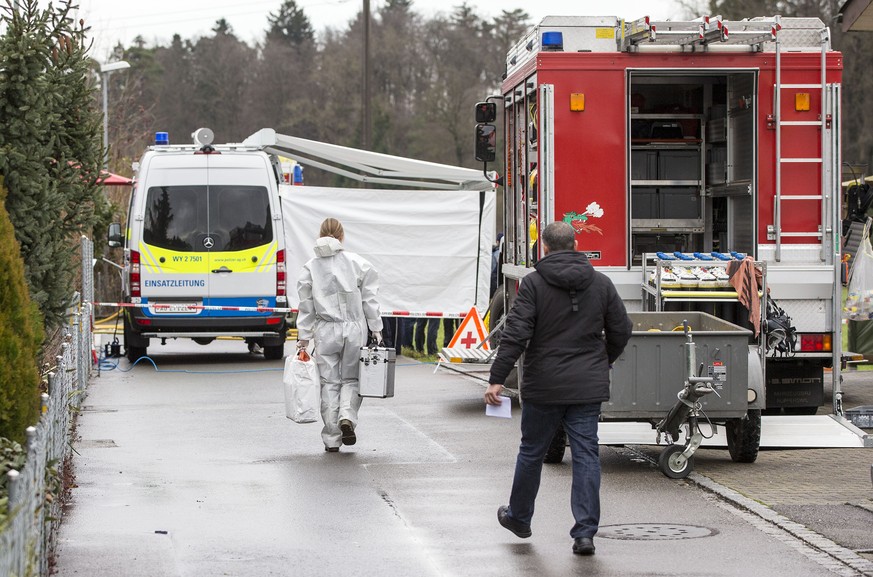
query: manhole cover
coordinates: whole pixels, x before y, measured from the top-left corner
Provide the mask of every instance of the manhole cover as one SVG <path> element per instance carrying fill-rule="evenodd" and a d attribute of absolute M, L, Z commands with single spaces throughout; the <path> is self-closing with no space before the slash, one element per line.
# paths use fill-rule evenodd
<path fill-rule="evenodd" d="M 623 540 L 674 540 L 699 538 L 712 536 L 718 534 L 717 530 L 699 526 L 655 523 L 640 523 L 638 524 L 608 525 L 600 527 L 597 534 L 598 537 Z"/>

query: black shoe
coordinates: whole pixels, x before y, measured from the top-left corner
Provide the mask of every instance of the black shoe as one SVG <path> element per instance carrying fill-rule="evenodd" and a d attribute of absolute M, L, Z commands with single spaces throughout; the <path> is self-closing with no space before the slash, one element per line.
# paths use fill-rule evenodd
<path fill-rule="evenodd" d="M 595 548 L 592 537 L 576 537 L 572 549 L 574 554 L 581 555 L 593 555 L 595 552 Z"/>
<path fill-rule="evenodd" d="M 354 445 L 356 442 L 356 436 L 353 425 L 350 420 L 344 419 L 340 421 L 340 427 L 342 434 L 342 443 L 345 445 Z"/>
<path fill-rule="evenodd" d="M 339 447 L 329 447 L 325 446 L 325 451 L 328 452 L 339 452 Z"/>
<path fill-rule="evenodd" d="M 505 528 L 512 532 L 519 538 L 529 538 L 532 534 L 531 527 L 516 520 L 511 517 L 508 512 L 508 506 L 501 506 L 498 510 L 497 515 L 499 523 Z"/>

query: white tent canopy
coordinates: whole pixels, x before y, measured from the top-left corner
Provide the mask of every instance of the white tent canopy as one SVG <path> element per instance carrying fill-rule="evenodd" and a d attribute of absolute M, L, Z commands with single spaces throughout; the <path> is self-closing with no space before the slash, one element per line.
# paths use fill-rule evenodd
<path fill-rule="evenodd" d="M 242 145 L 259 147 L 269 153 L 293 159 L 302 165 L 315 167 L 342 175 L 365 183 L 400 186 L 421 189 L 429 188 L 451 190 L 481 191 L 494 189 L 494 184 L 488 180 L 482 171 L 399 157 L 278 134 L 273 129 L 265 128 L 247 138 Z"/>

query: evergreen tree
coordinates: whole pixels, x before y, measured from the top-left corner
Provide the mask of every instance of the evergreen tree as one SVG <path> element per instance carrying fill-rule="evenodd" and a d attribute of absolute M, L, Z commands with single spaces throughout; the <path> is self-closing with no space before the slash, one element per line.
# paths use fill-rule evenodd
<path fill-rule="evenodd" d="M 37 357 L 42 339 L 42 323 L 37 308 L 30 300 L 24 274 L 24 267 L 9 217 L 4 207 L 6 191 L 0 176 L 0 437 L 24 442 L 26 428 L 36 424 L 39 416 L 40 377 L 37 368 Z"/>
<path fill-rule="evenodd" d="M 88 83 L 90 62 L 86 55 L 86 31 L 82 23 L 74 23 L 70 17 L 71 0 L 53 4 L 47 9 L 39 9 L 37 0 L 20 0 L 18 10 L 8 0 L 2 19 L 7 31 L 0 39 L 0 108 L 4 121 L 0 126 L 0 174 L 5 175 L 8 192 L 6 206 L 20 244 L 32 297 L 39 306 L 49 327 L 56 327 L 63 321 L 74 287 L 76 265 L 74 254 L 78 234 L 89 234 L 96 220 L 96 212 L 104 208 L 96 183 L 103 156 L 100 113 L 94 108 L 94 87 Z"/>
<path fill-rule="evenodd" d="M 289 46 L 299 47 L 310 45 L 314 42 L 315 35 L 310 21 L 302 9 L 298 7 L 295 0 L 284 0 L 277 13 L 269 13 L 268 18 L 269 28 L 267 34 L 267 41 L 278 41 Z"/>
<path fill-rule="evenodd" d="M 105 159 L 102 143 L 102 117 L 93 105 L 97 91 L 93 83 L 92 62 L 87 55 L 86 32 L 83 20 L 76 24 L 66 18 L 66 13 L 53 13 L 55 34 L 58 44 L 52 55 L 52 62 L 46 71 L 48 82 L 54 89 L 51 93 L 54 124 L 50 127 L 53 162 L 48 163 L 50 174 L 60 185 L 60 205 L 53 210 L 59 231 L 56 238 L 69 250 L 78 248 L 78 244 L 69 242 L 83 233 L 89 234 L 106 207 L 100 186 L 96 185 Z M 67 283 L 65 290 L 69 291 L 72 284 Z"/>
<path fill-rule="evenodd" d="M 134 39 L 133 46 L 126 49 L 121 45 L 117 46 L 112 60 L 123 60 L 130 63 L 131 68 L 123 73 L 113 73 L 104 78 L 109 81 L 109 98 L 110 104 L 108 112 L 109 136 L 111 145 L 109 149 L 109 171 L 129 175 L 132 162 L 139 159 L 144 147 L 153 143 L 154 132 L 158 130 L 168 130 L 155 122 L 154 114 L 164 85 L 163 77 L 164 71 L 158 58 L 156 49 L 147 47 L 145 41 L 140 35 Z M 177 91 L 172 99 L 179 103 L 178 90 L 179 86 L 175 85 Z"/>
<path fill-rule="evenodd" d="M 0 175 L 4 175 L 8 194 L 6 205 L 24 260 L 32 297 L 43 311 L 49 311 L 54 294 L 53 259 L 58 249 L 51 232 L 55 224 L 46 208 L 60 204 L 59 183 L 50 177 L 46 164 L 52 158 L 51 127 L 57 124 L 52 106 L 52 90 L 46 72 L 51 63 L 52 49 L 49 12 L 39 10 L 35 0 L 25 1 L 19 12 L 14 11 L 8 0 L 4 20 L 7 33 L 0 37 L 0 115 L 4 120 L 0 125 Z M 70 295 L 66 294 L 61 301 L 66 302 Z"/>
<path fill-rule="evenodd" d="M 254 69 L 246 99 L 249 104 L 245 111 L 249 134 L 262 127 L 272 127 L 281 133 L 308 138 L 317 138 L 314 116 L 320 105 L 313 76 L 317 71 L 318 52 L 312 27 L 303 10 L 298 8 L 294 0 L 286 0 L 276 14 L 271 13 L 268 18 L 268 27 L 257 65 Z"/>
<path fill-rule="evenodd" d="M 186 95 L 190 94 L 187 119 L 188 123 L 182 134 L 189 135 L 201 127 L 208 127 L 214 130 L 218 140 L 228 142 L 239 141 L 254 132 L 243 124 L 248 105 L 245 96 L 257 57 L 257 53 L 234 35 L 229 25 L 224 19 L 220 19 L 213 28 L 214 36 L 198 38 L 191 55 L 191 80 L 180 88 Z"/>
<path fill-rule="evenodd" d="M 157 86 L 154 113 L 154 130 L 169 131 L 170 142 L 181 142 L 180 136 L 188 134 L 200 127 L 191 128 L 190 115 L 191 117 L 190 101 L 182 95 L 189 95 L 193 89 L 192 76 L 193 46 L 190 40 L 184 40 L 176 33 L 169 47 L 159 47 L 155 49 L 155 59 L 160 71 L 151 81 Z M 140 155 L 143 149 L 149 142 L 143 142 L 139 151 Z M 140 105 L 144 107 L 152 103 L 140 101 Z"/>
<path fill-rule="evenodd" d="M 424 41 L 430 63 L 431 88 L 425 103 L 425 110 L 434 134 L 441 134 L 446 153 L 436 161 L 465 166 L 473 157 L 471 130 L 471 112 L 476 102 L 489 93 L 493 86 L 485 80 L 503 72 L 502 66 L 498 71 L 488 69 L 495 63 L 488 58 L 488 45 L 493 42 L 491 34 L 494 26 L 477 16 L 466 2 L 455 7 L 449 18 L 437 17 L 428 23 Z"/>

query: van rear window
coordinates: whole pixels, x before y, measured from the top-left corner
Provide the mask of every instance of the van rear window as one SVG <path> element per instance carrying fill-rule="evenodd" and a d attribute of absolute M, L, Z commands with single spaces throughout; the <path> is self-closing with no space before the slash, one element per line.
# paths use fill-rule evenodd
<path fill-rule="evenodd" d="M 196 252 L 239 251 L 270 243 L 274 239 L 268 192 L 265 187 L 224 185 L 198 186 L 169 186 L 153 187 L 148 190 L 144 222 L 143 241 L 149 245 L 181 252 Z"/>

